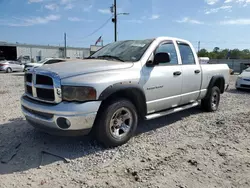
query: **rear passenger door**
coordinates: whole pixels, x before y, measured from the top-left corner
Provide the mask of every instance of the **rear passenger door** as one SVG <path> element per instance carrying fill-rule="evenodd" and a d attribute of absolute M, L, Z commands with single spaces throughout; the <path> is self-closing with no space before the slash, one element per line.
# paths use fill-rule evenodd
<path fill-rule="evenodd" d="M 195 56 L 193 51 L 189 44 L 182 42 L 177 42 L 177 43 L 180 53 L 182 63 L 181 68 L 182 66 L 182 75 L 183 79 L 182 86 L 182 92 L 180 105 L 186 104 L 197 100 L 200 94 L 200 92 L 202 76 L 200 64 L 196 62 Z"/>

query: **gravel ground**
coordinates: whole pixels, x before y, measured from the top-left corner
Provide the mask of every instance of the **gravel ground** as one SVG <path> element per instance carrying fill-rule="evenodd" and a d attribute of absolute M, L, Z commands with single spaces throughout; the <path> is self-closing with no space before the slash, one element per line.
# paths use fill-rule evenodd
<path fill-rule="evenodd" d="M 250 187 L 250 92 L 234 90 L 234 84 L 236 76 L 232 76 L 230 88 L 222 97 L 219 111 L 215 113 L 206 113 L 196 108 L 150 121 L 141 122 L 136 135 L 126 144 L 120 147 L 112 149 L 104 149 L 88 137 L 74 138 L 57 137 L 38 132 L 31 127 L 24 119 L 21 113 L 19 99 L 23 91 L 23 76 L 19 73 L 8 74 L 0 73 L 0 149 L 0 187 L 75 187 L 127 187 L 131 188 L 138 187 L 190 188 L 223 187 Z M 61 158 L 41 153 L 47 151 L 69 159 L 69 163 L 64 162 Z M 42 167 L 38 168 L 43 156 Z"/>

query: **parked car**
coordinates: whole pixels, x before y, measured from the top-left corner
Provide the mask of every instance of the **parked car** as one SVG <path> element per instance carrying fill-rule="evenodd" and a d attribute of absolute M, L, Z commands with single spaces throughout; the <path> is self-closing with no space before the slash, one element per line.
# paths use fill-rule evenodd
<path fill-rule="evenodd" d="M 235 87 L 237 88 L 235 89 L 250 89 L 250 67 L 248 68 L 241 73 L 238 77 L 236 81 Z"/>
<path fill-rule="evenodd" d="M 140 117 L 149 120 L 194 107 L 200 105 L 200 100 L 202 108 L 209 112 L 213 112 L 217 110 L 220 102 L 220 95 L 228 88 L 229 82 L 229 67 L 225 64 L 210 64 L 204 65 L 200 64 L 194 48 L 190 42 L 180 39 L 165 37 L 145 40 L 130 40 L 115 42 L 108 45 L 96 52 L 87 59 L 65 62 L 58 66 L 52 64 L 29 71 L 25 74 L 25 82 L 26 92 L 21 98 L 21 105 L 22 111 L 29 123 L 35 127 L 51 134 L 71 135 L 88 134 L 91 130 L 98 140 L 106 146 L 118 146 L 127 142 L 134 134 Z"/>
<path fill-rule="evenodd" d="M 17 60 L 19 62 L 25 65 L 25 64 L 30 63 L 31 63 L 31 61 L 30 56 L 26 55 L 24 56 L 22 55 L 18 57 Z"/>
<path fill-rule="evenodd" d="M 0 61 L 0 71 L 5 71 L 6 73 L 17 72 L 23 72 L 24 68 L 24 65 L 21 63 L 17 61 L 9 61 L 5 60 L 7 61 Z"/>
<path fill-rule="evenodd" d="M 25 71 L 26 71 L 31 68 L 35 68 L 40 67 L 46 64 L 46 65 L 51 64 L 52 64 L 64 61 L 66 60 L 59 58 L 47 58 L 43 60 L 38 62 L 39 63 L 29 63 L 25 64 Z"/>

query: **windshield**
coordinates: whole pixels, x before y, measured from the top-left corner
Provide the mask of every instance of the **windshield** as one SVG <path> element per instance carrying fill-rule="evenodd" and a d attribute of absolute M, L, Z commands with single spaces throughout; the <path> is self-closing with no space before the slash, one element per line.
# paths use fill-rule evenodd
<path fill-rule="evenodd" d="M 116 59 L 127 62 L 126 61 L 130 62 L 131 61 L 136 61 L 140 60 L 140 59 L 153 40 L 151 39 L 147 39 L 149 40 L 131 40 L 115 42 L 108 45 L 104 47 L 89 57 L 90 58 L 111 58 L 118 60 Z"/>
<path fill-rule="evenodd" d="M 245 70 L 246 72 L 250 72 L 250 67 Z"/>
<path fill-rule="evenodd" d="M 36 63 L 42 64 L 46 62 L 47 60 L 48 59 L 43 59 L 45 60 L 42 60 Z"/>

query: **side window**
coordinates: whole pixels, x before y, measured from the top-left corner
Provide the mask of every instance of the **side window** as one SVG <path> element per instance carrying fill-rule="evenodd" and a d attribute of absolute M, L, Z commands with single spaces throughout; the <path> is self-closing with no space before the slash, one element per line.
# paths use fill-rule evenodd
<path fill-rule="evenodd" d="M 51 64 L 56 63 L 61 61 L 58 60 L 50 60 L 45 63 L 46 64 Z"/>
<path fill-rule="evenodd" d="M 170 55 L 171 61 L 170 63 L 162 64 L 159 65 L 178 65 L 178 62 L 176 50 L 174 44 L 171 42 L 166 43 L 162 44 L 156 49 L 155 54 L 163 52 L 165 53 L 169 53 Z"/>
<path fill-rule="evenodd" d="M 189 65 L 196 64 L 195 61 L 194 55 L 192 50 L 188 44 L 182 43 L 178 43 L 178 45 L 180 52 L 183 66 L 184 65 Z"/>

